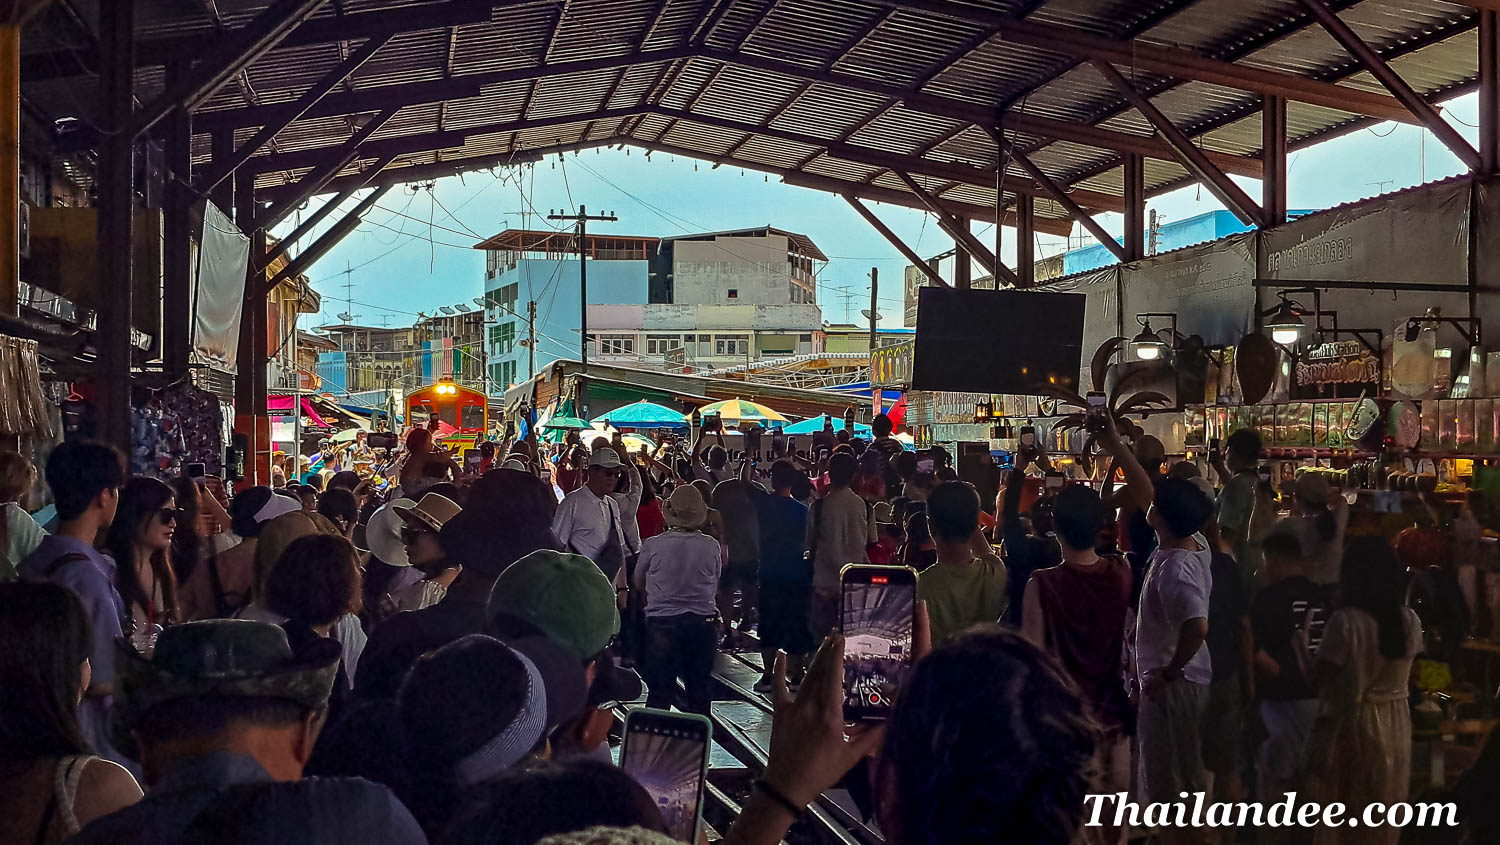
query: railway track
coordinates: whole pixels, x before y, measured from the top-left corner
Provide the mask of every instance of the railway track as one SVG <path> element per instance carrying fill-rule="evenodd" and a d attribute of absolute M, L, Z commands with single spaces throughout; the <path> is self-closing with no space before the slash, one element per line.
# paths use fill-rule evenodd
<path fill-rule="evenodd" d="M 710 713 L 714 731 L 704 810 L 710 841 L 717 840 L 739 814 L 753 783 L 765 766 L 770 742 L 772 706 L 768 698 L 752 688 L 761 671 L 758 653 L 719 652 L 713 676 L 717 692 Z M 793 827 L 786 838 L 787 845 L 884 845 L 881 835 L 860 821 L 848 794 L 839 789 L 825 793 Z M 643 706 L 643 702 L 632 702 L 615 708 L 615 735 L 623 736 L 624 720 L 630 709 Z"/>

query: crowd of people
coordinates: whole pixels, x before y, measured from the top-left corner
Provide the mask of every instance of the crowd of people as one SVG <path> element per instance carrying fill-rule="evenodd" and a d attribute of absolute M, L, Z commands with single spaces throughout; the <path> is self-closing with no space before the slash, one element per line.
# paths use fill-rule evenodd
<path fill-rule="evenodd" d="M 759 649 L 765 672 L 755 687 L 775 704 L 768 762 L 725 839 L 734 845 L 775 845 L 822 792 L 857 778 L 870 821 L 894 844 L 1121 842 L 1150 832 L 1119 824 L 1085 827 L 1085 795 L 1127 793 L 1147 804 L 1207 791 L 1223 800 L 1276 800 L 1286 791 L 1351 806 L 1408 799 L 1411 744 L 1407 677 L 1425 638 L 1405 598 L 1405 575 L 1388 543 L 1373 537 L 1346 538 L 1342 500 L 1314 475 L 1298 481 L 1288 518 L 1255 472 L 1261 445 L 1251 431 L 1230 436 L 1215 485 L 1189 464 L 1169 466 L 1153 437 L 1126 444 L 1110 420 L 1099 438 L 1114 463 L 1105 489 L 1056 483 L 1045 451 L 1024 445 L 994 502 L 960 479 L 946 450 L 906 451 L 880 414 L 868 439 L 842 431 L 809 453 L 770 436 L 768 450 L 733 453 L 711 432 L 665 449 L 628 452 L 620 437 L 488 444 L 478 471 L 467 473 L 420 428 L 409 436 L 389 494 L 345 470 L 319 484 L 241 489 L 231 498 L 213 480 L 128 478 L 121 454 L 96 441 L 63 442 L 46 457 L 44 476 L 58 519 L 48 534 L 21 507 L 36 471 L 22 456 L 0 453 L 5 558 L 0 579 L 0 841 L 22 843 L 480 843 L 657 841 L 667 828 L 649 796 L 611 761 L 615 708 L 632 702 L 709 714 L 718 649 Z M 884 725 L 845 724 L 839 572 L 857 562 L 917 569 L 916 664 Z M 1241 841 L 1257 832 L 1164 826 L 1153 832 L 1163 842 Z M 1316 842 L 1397 842 L 1397 827 L 1312 830 Z M 1493 784 L 1466 793 L 1459 810 L 1467 824 L 1494 812 Z"/>

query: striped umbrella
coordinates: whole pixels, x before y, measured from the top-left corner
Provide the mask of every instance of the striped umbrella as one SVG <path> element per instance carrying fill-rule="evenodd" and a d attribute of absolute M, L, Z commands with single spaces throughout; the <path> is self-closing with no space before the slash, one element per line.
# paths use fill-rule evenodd
<path fill-rule="evenodd" d="M 730 400 L 724 400 L 703 406 L 699 410 L 703 416 L 717 415 L 724 421 L 751 421 L 766 424 L 787 422 L 785 417 L 769 407 L 750 401 L 737 398 Z"/>

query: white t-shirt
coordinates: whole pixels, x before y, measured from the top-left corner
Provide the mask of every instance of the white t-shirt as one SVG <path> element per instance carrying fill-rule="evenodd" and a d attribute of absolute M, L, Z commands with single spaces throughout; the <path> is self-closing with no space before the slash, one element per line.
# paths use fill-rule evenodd
<path fill-rule="evenodd" d="M 1194 536 L 1201 550 L 1196 551 L 1158 548 L 1152 555 L 1142 588 L 1137 619 L 1136 639 L 1138 676 L 1143 686 L 1147 678 L 1168 665 L 1175 654 L 1182 625 L 1191 619 L 1208 617 L 1212 586 L 1211 555 L 1205 538 L 1200 534 Z M 1184 667 L 1183 678 L 1192 683 L 1206 685 L 1212 680 L 1210 656 L 1206 644 L 1201 646 Z"/>

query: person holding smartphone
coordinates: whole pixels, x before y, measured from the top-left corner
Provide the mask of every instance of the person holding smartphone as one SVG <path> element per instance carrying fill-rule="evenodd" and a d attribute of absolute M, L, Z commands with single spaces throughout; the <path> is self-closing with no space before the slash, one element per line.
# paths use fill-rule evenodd
<path fill-rule="evenodd" d="M 1256 584 L 1255 577 L 1263 566 L 1259 542 L 1276 518 L 1268 486 L 1260 481 L 1257 469 L 1263 444 L 1258 433 L 1249 429 L 1239 429 L 1227 438 L 1220 474 L 1223 484 L 1217 503 L 1217 516 L 1221 537 L 1232 549 L 1240 570 L 1242 581 L 1247 585 Z"/>
<path fill-rule="evenodd" d="M 1329 596 L 1308 577 L 1302 538 L 1288 526 L 1277 526 L 1265 538 L 1261 544 L 1270 583 L 1256 594 L 1251 610 L 1255 668 L 1261 720 L 1267 735 L 1260 745 L 1256 760 L 1260 796 L 1269 801 L 1296 787 L 1305 770 L 1311 732 L 1318 713 L 1318 695 L 1304 675 L 1295 654 L 1294 639 L 1310 619 L 1317 622 L 1319 635 Z"/>

